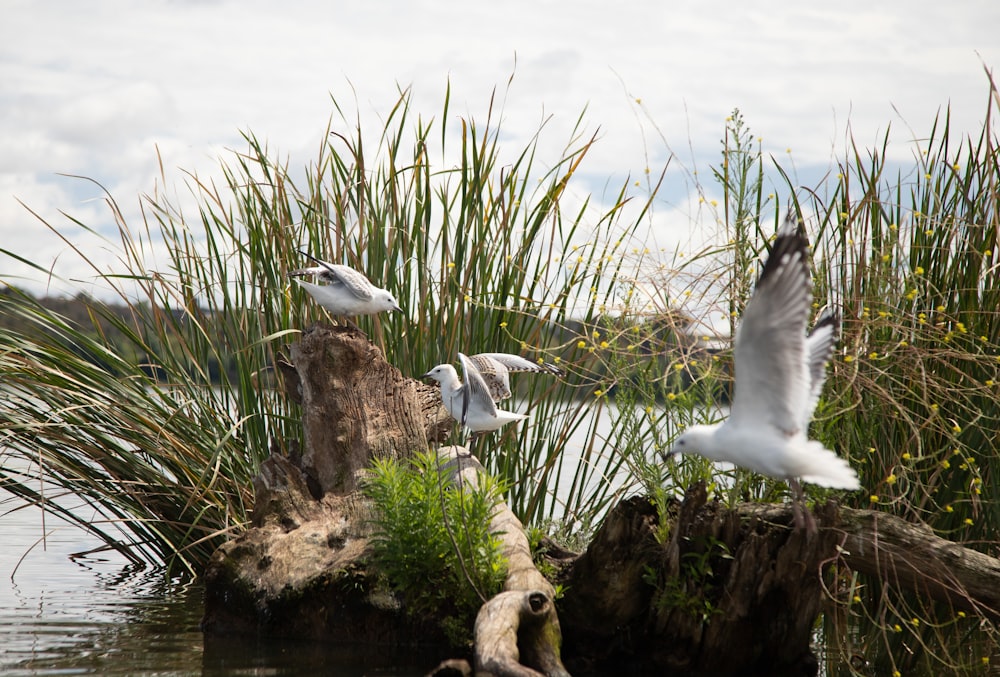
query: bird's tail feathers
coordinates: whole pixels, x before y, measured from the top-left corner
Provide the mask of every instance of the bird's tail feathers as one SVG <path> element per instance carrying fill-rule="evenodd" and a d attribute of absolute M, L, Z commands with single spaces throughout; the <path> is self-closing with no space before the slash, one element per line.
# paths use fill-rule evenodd
<path fill-rule="evenodd" d="M 862 488 L 856 472 L 847 461 L 817 441 L 811 439 L 808 443 L 807 456 L 808 460 L 807 467 L 798 475 L 802 481 L 824 487 L 854 490 Z"/>

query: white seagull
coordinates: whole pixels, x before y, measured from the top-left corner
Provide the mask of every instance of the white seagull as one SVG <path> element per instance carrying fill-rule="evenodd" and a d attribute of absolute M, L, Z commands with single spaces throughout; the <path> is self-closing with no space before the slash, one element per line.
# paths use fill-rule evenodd
<path fill-rule="evenodd" d="M 812 298 L 806 239 L 799 231 L 799 221 L 789 212 L 777 236 L 752 297 L 746 307 L 734 340 L 735 382 L 729 417 L 719 424 L 691 426 L 677 438 L 665 457 L 677 453 L 698 453 L 714 461 L 731 463 L 788 482 L 793 494 L 793 511 L 797 528 L 804 525 L 799 503 L 804 500 L 800 480 L 829 488 L 860 489 L 859 478 L 848 462 L 806 435 L 825 379 L 825 369 L 837 339 L 839 319 L 835 311 L 823 311 L 809 335 L 806 331 Z M 815 532 L 815 522 L 806 510 L 805 527 Z"/>
<path fill-rule="evenodd" d="M 459 380 L 457 372 L 451 364 L 439 364 L 420 377 L 431 378 L 440 384 L 442 403 L 451 416 L 475 434 L 496 430 L 509 423 L 526 419 L 527 415 L 498 410 L 490 386 L 474 362 L 474 358 L 482 355 L 471 358 L 459 352 L 458 356 L 463 370 L 463 380 Z M 484 354 L 501 364 L 496 358 L 496 354 Z"/>
<path fill-rule="evenodd" d="M 316 302 L 332 314 L 350 317 L 375 314 L 385 311 L 403 312 L 391 293 L 374 285 L 365 275 L 347 266 L 325 262 L 303 251 L 299 252 L 316 262 L 317 266 L 290 271 L 287 275 L 292 278 L 310 294 Z M 327 284 L 319 285 L 299 278 L 313 276 Z"/>

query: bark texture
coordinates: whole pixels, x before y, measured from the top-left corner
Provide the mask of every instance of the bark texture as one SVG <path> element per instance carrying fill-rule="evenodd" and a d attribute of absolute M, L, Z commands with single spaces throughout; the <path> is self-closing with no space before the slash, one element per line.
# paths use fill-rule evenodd
<path fill-rule="evenodd" d="M 411 378 L 405 378 L 359 330 L 344 326 L 315 325 L 302 334 L 301 339 L 290 347 L 290 355 L 294 378 L 287 381 L 295 386 L 294 395 L 302 405 L 303 443 L 302 469 L 310 479 L 310 487 L 319 496 L 331 493 L 345 495 L 357 489 L 359 477 L 372 457 L 402 457 L 419 449 L 427 449 L 429 440 L 439 439 L 451 429 L 451 423 L 442 409 L 433 389 Z"/>
<path fill-rule="evenodd" d="M 561 613 L 566 633 L 566 656 L 589 655 L 586 664 L 569 663 L 574 671 L 588 672 L 619 666 L 669 671 L 673 674 L 720 674 L 815 675 L 817 664 L 809 646 L 812 626 L 823 600 L 821 570 L 837 551 L 838 536 L 827 528 L 836 517 L 832 506 L 816 515 L 820 533 L 812 535 L 726 509 L 707 500 L 703 485 L 693 487 L 671 517 L 670 539 L 661 544 L 656 537 L 658 516 L 653 505 L 644 498 L 628 499 L 611 512 L 585 553 L 573 567 Z"/>
<path fill-rule="evenodd" d="M 293 362 L 279 363 L 288 395 L 303 406 L 304 451 L 300 457 L 271 456 L 264 462 L 254 483 L 255 501 L 251 528 L 213 553 L 205 573 L 206 597 L 203 629 L 210 634 L 241 633 L 362 643 L 371 645 L 442 644 L 445 640 L 436 626 L 420 624 L 404 614 L 394 596 L 375 586 L 366 569 L 370 507 L 354 489 L 370 457 L 381 453 L 399 457 L 423 449 L 449 427 L 436 389 L 403 376 L 358 329 L 318 325 L 305 332 L 290 351 Z"/>
<path fill-rule="evenodd" d="M 669 540 L 661 544 L 655 536 L 659 517 L 653 504 L 642 496 L 623 501 L 608 516 L 587 550 L 571 567 L 559 611 L 565 636 L 564 658 L 574 674 L 599 674 L 608 670 L 668 671 L 679 675 L 816 675 L 819 666 L 810 646 L 813 623 L 839 582 L 835 574 L 859 571 L 961 609 L 997 619 L 1000 597 L 1000 560 L 937 537 L 927 528 L 875 511 L 840 508 L 831 502 L 816 509 L 817 535 L 794 529 L 789 505 L 741 504 L 730 510 L 706 499 L 704 488 L 696 485 L 670 513 Z"/>
<path fill-rule="evenodd" d="M 927 527 L 910 523 L 894 516 L 867 510 L 841 508 L 841 527 L 845 534 L 843 559 L 849 567 L 954 606 L 958 609 L 1000 620 L 1000 560 L 937 536 Z"/>

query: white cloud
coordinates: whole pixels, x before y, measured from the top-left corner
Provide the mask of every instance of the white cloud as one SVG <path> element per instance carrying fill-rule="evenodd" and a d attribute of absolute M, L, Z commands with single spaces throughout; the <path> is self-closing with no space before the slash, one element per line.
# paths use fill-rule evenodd
<path fill-rule="evenodd" d="M 179 167 L 205 175 L 216 173 L 221 148 L 243 148 L 240 130 L 250 130 L 297 166 L 311 162 L 332 108 L 330 96 L 377 131 L 402 88 L 413 84 L 413 111 L 426 119 L 440 116 L 448 79 L 453 89 L 449 125 L 463 115 L 483 123 L 492 91 L 497 93 L 495 116 L 503 118 L 504 143 L 519 151 L 549 115 L 538 162 L 554 161 L 586 105 L 585 131 L 601 133 L 584 169 L 599 187 L 601 175 L 641 177 L 648 163 L 654 173 L 672 148 L 689 168 L 716 161 L 725 117 L 738 106 L 766 151 L 784 159 L 788 147 L 798 168 L 825 167 L 846 144 L 848 126 L 860 143 L 875 145 L 890 124 L 897 131 L 890 151 L 902 159 L 913 154 L 907 124 L 919 135 L 927 132 L 935 113 L 951 101 L 953 129 L 975 131 L 985 112 L 987 85 L 979 54 L 989 67 L 1000 63 L 995 27 L 1000 24 L 1000 2 L 974 0 L 958 6 L 915 0 L 903 11 L 857 0 L 817 7 L 776 1 L 715 3 L 639 1 L 616 7 L 605 2 L 510 2 L 503 5 L 420 2 L 406 3 L 252 2 L 147 2 L 51 0 L 43 4 L 23 0 L 7 3 L 0 38 L 0 237 L 7 249 L 40 231 L 36 221 L 13 201 L 14 194 L 44 213 L 79 208 L 79 188 L 65 188 L 55 173 L 90 175 L 111 189 L 131 220 L 138 218 L 138 194 L 151 192 L 158 175 L 157 147 L 170 178 Z M 51 256 L 49 249 L 35 248 L 32 255 Z M 676 187 L 673 202 L 687 199 Z"/>

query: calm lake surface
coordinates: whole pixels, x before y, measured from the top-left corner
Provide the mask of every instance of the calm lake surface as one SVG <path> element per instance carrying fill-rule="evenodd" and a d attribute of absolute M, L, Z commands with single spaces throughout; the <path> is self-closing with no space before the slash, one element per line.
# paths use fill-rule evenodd
<path fill-rule="evenodd" d="M 44 545 L 39 540 L 43 532 L 41 514 L 37 508 L 8 512 L 17 503 L 0 493 L 0 675 L 215 675 L 421 675 L 435 666 L 433 661 L 412 666 L 413 656 L 394 656 L 382 649 L 376 656 L 360 656 L 351 650 L 312 642 L 267 642 L 244 638 L 206 641 L 199 628 L 202 611 L 203 591 L 199 584 L 167 579 L 162 571 L 135 568 L 115 553 L 73 557 L 99 545 L 78 530 L 48 516 L 45 526 L 49 534 Z"/>

